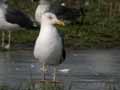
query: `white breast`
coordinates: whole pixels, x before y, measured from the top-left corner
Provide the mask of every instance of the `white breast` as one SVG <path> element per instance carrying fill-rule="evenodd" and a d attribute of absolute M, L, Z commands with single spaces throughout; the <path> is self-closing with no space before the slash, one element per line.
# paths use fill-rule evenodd
<path fill-rule="evenodd" d="M 41 30 L 40 34 L 37 39 L 36 42 L 34 50 L 34 56 L 38 59 L 40 59 L 38 60 L 42 63 L 51 64 L 59 64 L 59 62 L 62 52 L 62 44 L 61 39 L 57 32 L 55 28 L 48 27 L 50 28 L 48 30 L 47 28 L 43 31 Z"/>

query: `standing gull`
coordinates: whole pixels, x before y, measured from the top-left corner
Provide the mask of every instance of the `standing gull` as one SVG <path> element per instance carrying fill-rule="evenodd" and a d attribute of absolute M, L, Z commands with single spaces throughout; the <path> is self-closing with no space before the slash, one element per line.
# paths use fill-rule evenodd
<path fill-rule="evenodd" d="M 30 29 L 31 28 L 35 28 L 33 21 L 25 14 L 19 10 L 15 9 L 12 8 L 8 6 L 6 2 L 8 1 L 6 0 L 0 0 L 0 31 L 2 31 L 2 47 L 5 48 L 10 48 L 11 38 L 11 31 L 15 30 L 19 28 L 26 28 Z M 5 45 L 5 31 L 8 31 L 9 32 L 8 39 L 9 37 L 8 43 L 9 44 Z"/>
<path fill-rule="evenodd" d="M 63 26 L 64 26 L 64 23 L 62 21 L 58 20 L 55 14 L 47 12 L 48 13 L 44 13 L 41 17 L 41 27 L 40 32 L 35 44 L 34 50 L 34 54 L 35 58 L 39 60 L 39 61 L 43 66 L 44 78 L 45 80 L 45 72 L 47 68 L 48 65 L 50 65 L 54 66 L 54 71 L 53 80 L 56 80 L 56 66 L 62 63 L 65 59 L 65 53 L 63 39 L 58 32 L 55 26 L 55 24 L 57 24 Z"/>

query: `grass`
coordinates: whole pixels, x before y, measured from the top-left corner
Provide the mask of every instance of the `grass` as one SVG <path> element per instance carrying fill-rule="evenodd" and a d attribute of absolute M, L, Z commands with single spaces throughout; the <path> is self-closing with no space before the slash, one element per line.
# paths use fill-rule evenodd
<path fill-rule="evenodd" d="M 64 27 L 59 27 L 60 30 L 64 32 L 65 38 L 65 47 L 67 48 L 78 49 L 95 48 L 119 48 L 120 46 L 120 15 L 118 14 L 111 16 L 109 16 L 109 12 L 107 10 L 106 12 L 105 6 L 100 3 L 93 1 L 95 0 L 90 0 L 91 5 L 86 7 L 87 10 L 85 14 L 87 14 L 86 15 L 83 22 L 79 24 L 71 24 L 67 25 Z M 33 45 L 37 37 L 39 32 L 37 31 L 33 31 L 27 30 L 29 31 L 14 31 L 12 34 L 12 42 L 13 46 L 17 44 L 21 44 L 26 45 L 31 44 Z M 13 7 L 21 9 L 25 12 L 34 16 L 34 12 L 37 4 L 35 3 L 33 3 L 28 0 L 26 0 L 24 3 L 22 0 L 18 2 L 15 0 L 10 0 L 9 4 L 12 6 L 15 6 Z M 79 21 L 81 22 L 81 17 Z M 0 34 L 0 39 L 1 37 L 1 32 Z M 25 4 L 28 3 L 30 4 Z M 100 6 L 101 4 L 101 7 L 98 6 Z"/>
<path fill-rule="evenodd" d="M 78 24 L 70 25 L 66 25 L 66 26 L 61 28 L 60 26 L 59 29 L 59 30 L 63 32 L 64 32 L 65 42 L 65 47 L 70 48 L 77 49 L 94 48 L 113 48 L 120 47 L 120 25 L 119 27 L 120 23 L 119 20 L 116 20 L 116 17 L 114 17 L 112 18 L 107 20 L 103 23 L 97 22 L 99 23 L 92 24 L 90 24 L 94 22 L 84 22 L 84 24 L 82 25 L 76 25 Z M 35 31 L 30 30 L 26 31 L 14 31 L 12 34 L 12 42 L 13 46 L 16 44 L 22 44 L 26 45 L 30 44 L 34 44 L 35 41 L 39 33 L 39 31 Z M 1 35 L 1 32 L 0 34 Z M 1 36 L 0 37 L 1 39 Z"/>
<path fill-rule="evenodd" d="M 83 25 L 72 25 L 66 26 L 63 30 L 65 33 L 65 43 L 66 47 L 74 48 L 78 49 L 79 47 L 79 49 L 84 48 L 113 48 L 120 47 L 120 28 L 119 23 L 120 25 L 119 21 L 116 20 L 114 16 L 113 18 L 109 19 L 105 22 L 100 24 L 100 22 L 94 23 L 93 25 L 93 21 L 91 25 L 90 21 L 88 24 L 88 22 Z"/>

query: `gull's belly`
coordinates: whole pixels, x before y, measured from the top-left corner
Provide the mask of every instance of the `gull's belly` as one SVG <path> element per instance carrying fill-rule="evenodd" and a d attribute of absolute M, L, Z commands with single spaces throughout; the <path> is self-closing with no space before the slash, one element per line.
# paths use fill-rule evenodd
<path fill-rule="evenodd" d="M 35 51 L 34 49 L 34 54 L 37 59 L 39 59 L 39 60 L 41 63 L 50 64 L 54 65 L 59 64 L 60 59 L 62 52 L 62 43 L 60 39 L 52 39 L 54 40 L 50 39 L 48 40 L 46 42 L 46 40 L 39 42 L 39 43 L 38 45 L 36 41 Z"/>

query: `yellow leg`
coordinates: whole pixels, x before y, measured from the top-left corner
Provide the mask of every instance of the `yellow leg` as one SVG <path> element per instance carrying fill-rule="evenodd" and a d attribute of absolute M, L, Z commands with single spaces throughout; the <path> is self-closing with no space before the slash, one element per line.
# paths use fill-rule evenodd
<path fill-rule="evenodd" d="M 53 76 L 53 80 L 56 81 L 56 78 L 57 68 L 58 67 L 54 66 Z"/>
<path fill-rule="evenodd" d="M 46 80 L 46 73 L 48 68 L 46 64 L 43 64 L 43 80 Z"/>

